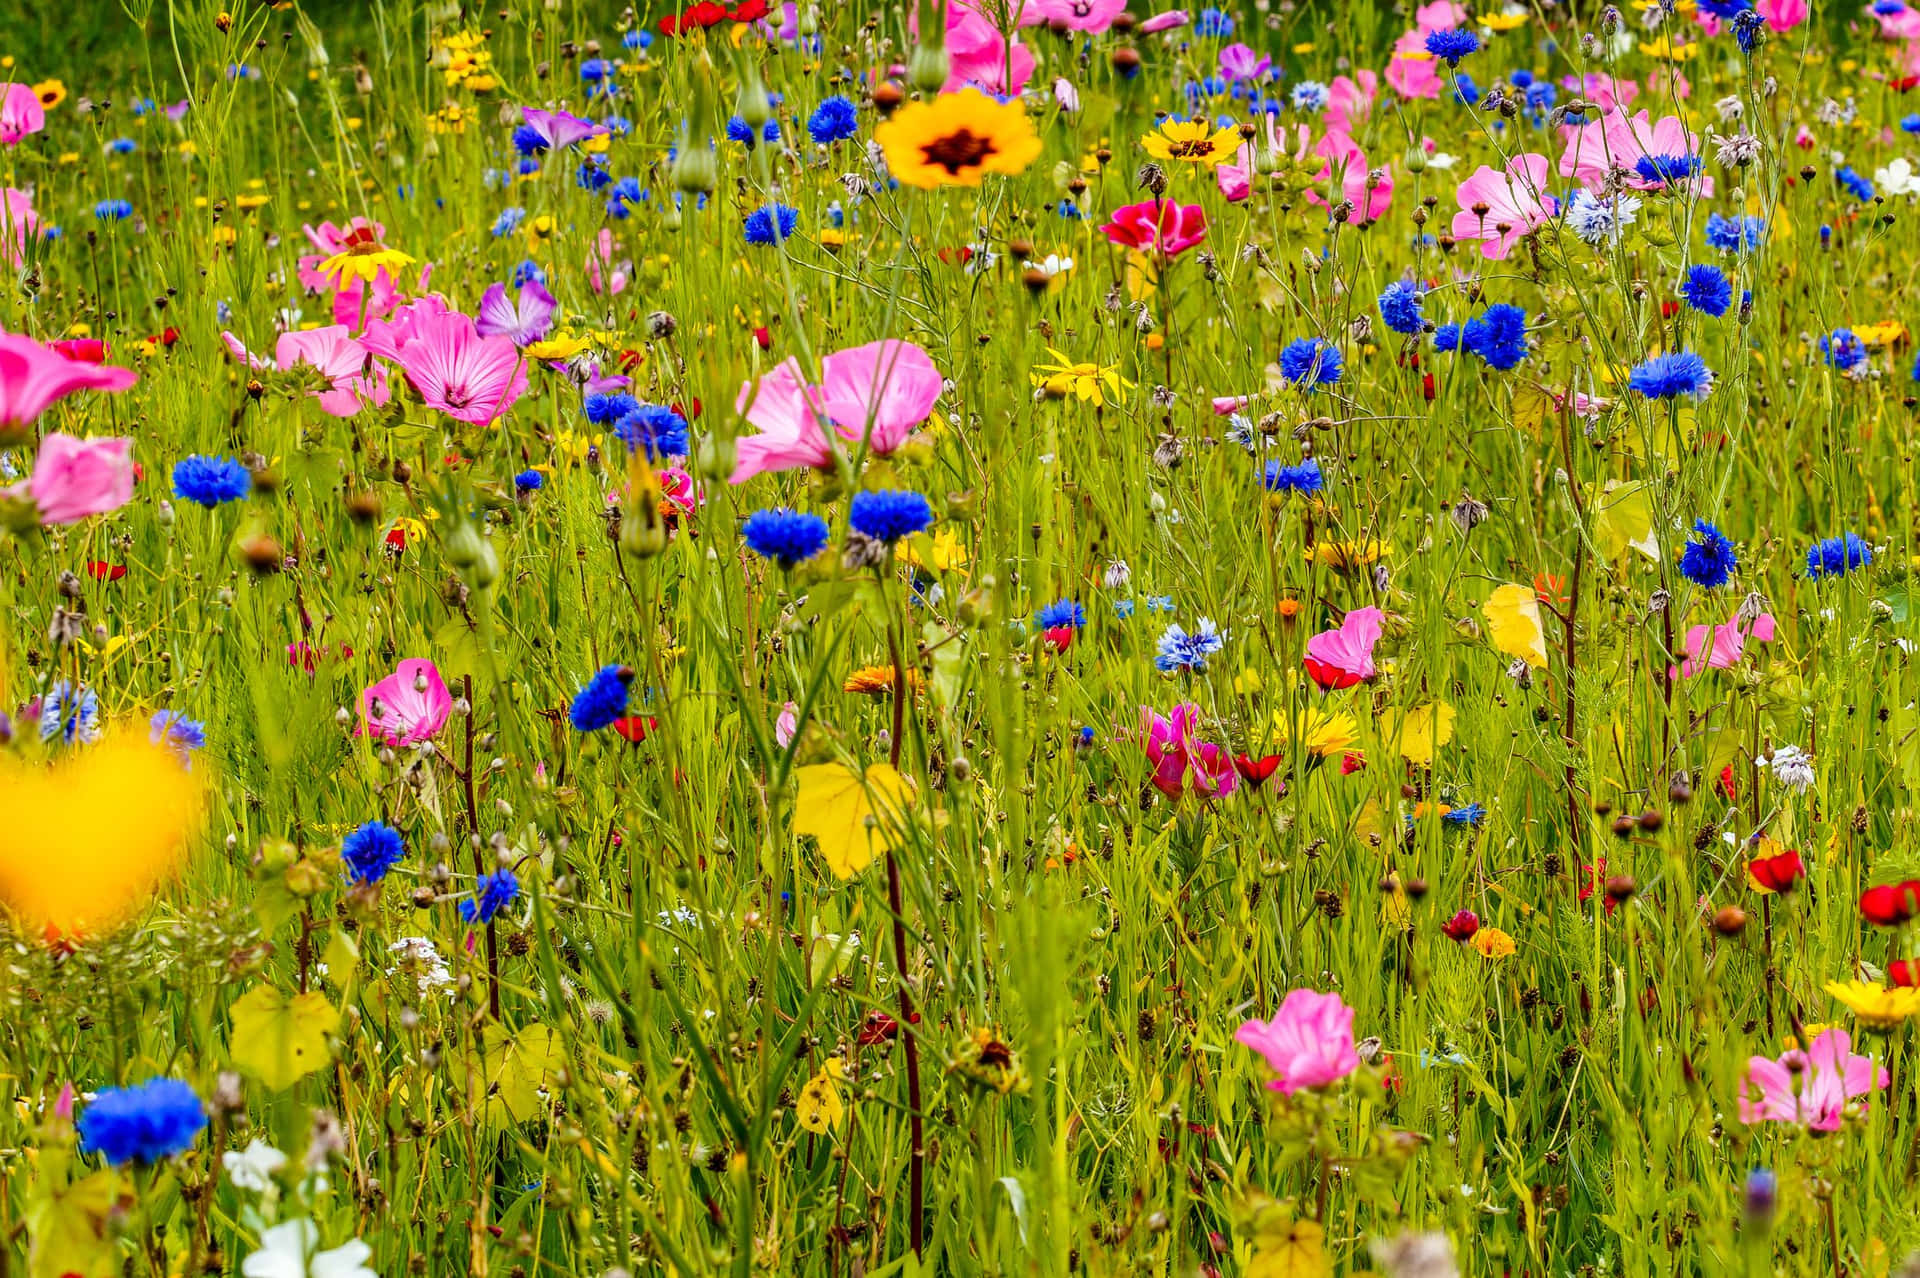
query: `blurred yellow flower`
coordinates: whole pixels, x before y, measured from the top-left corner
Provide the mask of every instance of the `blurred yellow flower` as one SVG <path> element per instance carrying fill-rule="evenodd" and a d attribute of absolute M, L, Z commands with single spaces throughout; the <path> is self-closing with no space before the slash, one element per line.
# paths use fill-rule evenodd
<path fill-rule="evenodd" d="M 1474 949 L 1487 959 L 1494 960 L 1507 958 L 1517 952 L 1517 943 L 1507 932 L 1495 927 L 1482 927 L 1475 933 L 1471 943 Z"/>
<path fill-rule="evenodd" d="M 1824 987 L 1832 997 L 1852 1011 L 1862 1027 L 1873 1032 L 1889 1032 L 1920 1011 L 1920 988 L 1904 987 L 1890 988 L 1856 979 L 1848 982 L 1830 982 Z"/>

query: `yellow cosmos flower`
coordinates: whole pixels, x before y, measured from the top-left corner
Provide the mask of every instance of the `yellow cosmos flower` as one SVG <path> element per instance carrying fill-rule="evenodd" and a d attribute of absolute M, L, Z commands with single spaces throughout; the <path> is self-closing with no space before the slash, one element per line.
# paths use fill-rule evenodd
<path fill-rule="evenodd" d="M 58 79 L 48 79 L 32 86 L 32 91 L 44 109 L 52 110 L 66 99 L 68 91 L 63 82 Z"/>
<path fill-rule="evenodd" d="M 1344 573 L 1374 564 L 1387 552 L 1387 547 L 1378 540 L 1326 541 L 1319 542 L 1306 554 L 1308 559 L 1317 564 Z"/>
<path fill-rule="evenodd" d="M 1109 392 L 1116 401 L 1124 398 L 1124 391 L 1134 385 L 1120 376 L 1117 365 L 1104 366 L 1093 362 L 1075 362 L 1058 350 L 1049 347 L 1049 353 L 1059 362 L 1054 365 L 1036 365 L 1036 371 L 1032 376 L 1033 384 L 1050 395 L 1061 398 L 1071 396 L 1098 406 L 1105 406 Z"/>
<path fill-rule="evenodd" d="M 1514 30 L 1526 23 L 1528 15 L 1524 9 L 1504 11 L 1498 14 L 1483 16 L 1477 20 L 1489 30 L 1500 32 Z"/>
<path fill-rule="evenodd" d="M 1832 997 L 1852 1011 L 1862 1028 L 1875 1032 L 1889 1032 L 1920 1011 L 1920 988 L 1902 987 L 1890 988 L 1856 979 L 1848 982 L 1830 982 L 1824 987 Z"/>
<path fill-rule="evenodd" d="M 368 238 L 349 247 L 324 261 L 320 267 L 321 272 L 335 279 L 338 286 L 343 287 L 351 280 L 373 282 L 383 269 L 392 277 L 397 277 L 401 269 L 414 263 L 413 257 Z"/>
<path fill-rule="evenodd" d="M 1854 328 L 1855 334 L 1866 347 L 1874 349 L 1899 345 L 1905 342 L 1909 335 L 1905 326 L 1897 320 L 1889 320 L 1880 323 L 1859 325 Z"/>
<path fill-rule="evenodd" d="M 1344 712 L 1331 712 L 1312 707 L 1302 715 L 1299 722 L 1299 739 L 1303 751 L 1315 758 L 1324 759 L 1333 755 L 1346 753 L 1358 739 L 1357 723 L 1353 716 Z M 1283 711 L 1274 713 L 1271 729 L 1280 748 L 1293 740 L 1294 724 Z"/>
<path fill-rule="evenodd" d="M 1202 120 L 1178 121 L 1169 118 L 1156 130 L 1143 135 L 1140 141 L 1144 149 L 1156 159 L 1212 168 L 1236 154 L 1242 142 L 1237 128 L 1223 126 L 1217 129 Z"/>
<path fill-rule="evenodd" d="M 874 696 L 889 692 L 893 689 L 895 671 L 892 665 L 873 665 L 859 668 L 851 673 L 843 683 L 843 691 Z M 910 668 L 906 670 L 906 682 L 909 693 L 916 693 L 921 690 L 922 680 L 917 670 Z"/>
<path fill-rule="evenodd" d="M 1042 145 L 1023 107 L 1017 101 L 1001 104 L 972 88 L 937 96 L 932 102 L 908 103 L 875 129 L 874 137 L 883 149 L 890 173 L 904 184 L 926 189 L 950 185 L 977 186 L 987 172 L 1018 175 L 1041 153 Z"/>

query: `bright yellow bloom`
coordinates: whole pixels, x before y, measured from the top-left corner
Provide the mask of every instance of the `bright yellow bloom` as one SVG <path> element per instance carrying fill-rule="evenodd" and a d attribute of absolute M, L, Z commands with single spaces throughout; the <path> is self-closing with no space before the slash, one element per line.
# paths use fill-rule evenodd
<path fill-rule="evenodd" d="M 32 90 L 44 109 L 51 110 L 64 101 L 68 93 L 66 86 L 58 79 L 50 79 L 33 85 Z"/>
<path fill-rule="evenodd" d="M 1481 24 L 1491 30 L 1498 32 L 1514 30 L 1526 23 L 1529 15 L 1525 9 L 1518 9 L 1485 16 L 1478 19 Z"/>
<path fill-rule="evenodd" d="M 1908 338 L 1908 330 L 1899 320 L 1889 320 L 1881 323 L 1859 325 L 1854 328 L 1855 334 L 1867 348 L 1879 348 L 1899 345 Z"/>
<path fill-rule="evenodd" d="M 335 279 L 338 286 L 343 287 L 351 280 L 373 282 L 384 269 L 390 277 L 397 277 L 401 269 L 414 263 L 415 259 L 404 253 L 384 246 L 370 239 L 351 246 L 323 262 L 320 267 L 321 272 Z"/>
<path fill-rule="evenodd" d="M 1376 563 L 1388 550 L 1379 540 L 1368 539 L 1363 541 L 1320 541 L 1306 554 L 1309 559 L 1317 564 L 1343 573 Z"/>
<path fill-rule="evenodd" d="M 1301 717 L 1299 723 L 1299 737 L 1301 748 L 1312 757 L 1324 759 L 1332 755 L 1346 753 L 1358 739 L 1357 723 L 1353 716 L 1343 711 L 1330 713 L 1318 708 L 1310 708 Z M 1282 747 L 1293 739 L 1294 725 L 1283 711 L 1276 711 L 1272 721 L 1272 730 L 1277 743 Z"/>
<path fill-rule="evenodd" d="M 1242 142 L 1237 128 L 1225 126 L 1215 129 L 1203 120 L 1181 121 L 1167 119 L 1157 130 L 1143 135 L 1140 141 L 1145 150 L 1156 159 L 1212 168 L 1236 154 Z"/>
<path fill-rule="evenodd" d="M 1471 942 L 1474 949 L 1487 959 L 1494 960 L 1507 958 L 1517 952 L 1517 943 L 1509 934 L 1496 927 L 1483 927 L 1476 932 Z"/>
<path fill-rule="evenodd" d="M 566 360 L 589 348 L 591 344 L 588 338 L 574 335 L 564 330 L 560 330 L 541 341 L 533 343 L 524 348 L 524 354 L 531 360 Z"/>
<path fill-rule="evenodd" d="M 875 128 L 874 139 L 883 148 L 889 172 L 903 184 L 928 189 L 949 185 L 977 186 L 987 172 L 1015 175 L 1025 170 L 1040 153 L 1043 146 L 1019 101 L 1002 104 L 972 88 L 937 96 L 932 102 L 908 103 Z"/>
<path fill-rule="evenodd" d="M 1848 982 L 1828 982 L 1825 988 L 1832 997 L 1852 1011 L 1863 1028 L 1876 1032 L 1889 1032 L 1920 1011 L 1920 988 L 1902 987 L 1888 988 L 1856 979 Z"/>
<path fill-rule="evenodd" d="M 1069 396 L 1104 407 L 1109 392 L 1116 401 L 1124 397 L 1124 391 L 1134 385 L 1120 376 L 1117 365 L 1105 366 L 1090 362 L 1073 362 L 1064 353 L 1048 347 L 1050 354 L 1059 362 L 1055 365 L 1036 365 L 1036 371 L 1032 376 L 1033 384 L 1050 395 L 1062 398 Z"/>
<path fill-rule="evenodd" d="M 899 559 L 909 566 L 937 571 L 964 569 L 970 561 L 970 551 L 952 528 L 943 528 L 929 536 L 918 536 L 901 544 L 898 554 Z"/>
<path fill-rule="evenodd" d="M 895 667 L 888 665 L 874 665 L 860 668 L 852 672 L 843 683 L 843 691 L 876 696 L 891 691 L 894 686 Z M 906 673 L 906 684 L 910 693 L 916 693 L 921 690 L 922 680 L 917 669 L 907 668 Z"/>

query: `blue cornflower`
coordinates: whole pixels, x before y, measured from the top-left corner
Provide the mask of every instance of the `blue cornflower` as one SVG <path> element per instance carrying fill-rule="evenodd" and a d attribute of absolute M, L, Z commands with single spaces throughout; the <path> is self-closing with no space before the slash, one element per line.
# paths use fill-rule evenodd
<path fill-rule="evenodd" d="M 1149 595 L 1144 598 L 1145 605 L 1150 612 L 1161 612 L 1172 613 L 1175 608 L 1174 601 L 1170 595 L 1163 595 L 1157 596 Z"/>
<path fill-rule="evenodd" d="M 172 472 L 173 492 L 177 498 L 193 502 L 209 509 L 225 502 L 242 498 L 251 491 L 251 474 L 243 464 L 231 458 L 194 455 L 179 461 Z"/>
<path fill-rule="evenodd" d="M 1549 113 L 1557 102 L 1557 87 L 1550 81 L 1544 79 L 1533 82 L 1524 88 L 1525 102 L 1528 110 L 1537 115 Z"/>
<path fill-rule="evenodd" d="M 1476 105 L 1482 97 L 1482 92 L 1471 77 L 1463 73 L 1455 72 L 1452 76 L 1454 100 L 1460 104 L 1470 106 Z"/>
<path fill-rule="evenodd" d="M 1330 95 L 1326 86 L 1315 81 L 1302 81 L 1294 86 L 1290 94 L 1290 103 L 1295 110 L 1313 113 L 1323 111 L 1329 103 Z"/>
<path fill-rule="evenodd" d="M 584 732 L 596 731 L 613 723 L 626 713 L 630 687 L 635 674 L 631 666 L 607 665 L 598 670 L 575 697 L 570 707 L 570 720 L 576 730 Z"/>
<path fill-rule="evenodd" d="M 182 755 L 204 747 L 206 743 L 204 723 L 187 718 L 178 710 L 160 710 L 150 718 L 150 743 L 167 745 Z"/>
<path fill-rule="evenodd" d="M 529 124 L 522 124 L 514 129 L 511 135 L 512 144 L 523 157 L 534 157 L 548 150 L 551 144 L 547 136 L 538 129 Z"/>
<path fill-rule="evenodd" d="M 823 145 L 852 138 L 858 134 L 857 108 L 848 98 L 836 95 L 824 99 L 809 116 L 806 124 L 809 134 L 816 143 Z"/>
<path fill-rule="evenodd" d="M 1732 23 L 1733 32 L 1737 43 L 1742 52 L 1750 55 L 1761 40 L 1765 31 L 1765 23 L 1758 13 L 1751 10 L 1744 10 L 1735 16 Z"/>
<path fill-rule="evenodd" d="M 153 1164 L 190 1149 L 208 1122 L 203 1103 L 188 1083 L 177 1079 L 155 1078 L 137 1086 L 100 1090 L 76 1122 L 83 1153 L 99 1153 L 115 1167 L 129 1163 Z"/>
<path fill-rule="evenodd" d="M 1424 46 L 1427 53 L 1454 66 L 1480 48 L 1480 40 L 1476 34 L 1466 29 L 1450 28 L 1430 32 L 1426 37 Z"/>
<path fill-rule="evenodd" d="M 502 210 L 491 227 L 491 235 L 495 238 L 501 238 L 514 232 L 526 216 L 525 208 L 510 206 Z"/>
<path fill-rule="evenodd" d="M 111 140 L 107 145 L 106 150 L 116 154 L 130 154 L 138 150 L 137 142 L 130 138 L 122 137 Z"/>
<path fill-rule="evenodd" d="M 514 475 L 514 484 L 517 491 L 523 493 L 529 493 L 540 490 L 544 485 L 544 477 L 540 471 L 531 468 Z"/>
<path fill-rule="evenodd" d="M 726 124 L 726 133 L 730 140 L 752 146 L 755 141 L 755 135 L 751 127 L 742 117 L 732 116 Z M 762 126 L 760 138 L 768 142 L 778 141 L 780 137 L 778 120 L 770 119 Z"/>
<path fill-rule="evenodd" d="M 1711 392 L 1714 375 L 1698 354 L 1688 351 L 1681 351 L 1676 353 L 1656 355 L 1633 369 L 1628 383 L 1632 390 L 1649 399 L 1669 399 L 1683 396 L 1703 400 Z"/>
<path fill-rule="evenodd" d="M 1217 8 L 1209 7 L 1202 9 L 1196 22 L 1196 33 L 1203 38 L 1230 38 L 1235 32 L 1235 21 L 1232 16 Z"/>
<path fill-rule="evenodd" d="M 654 40 L 652 32 L 640 29 L 630 29 L 622 34 L 622 46 L 629 50 L 643 50 L 649 48 Z"/>
<path fill-rule="evenodd" d="M 1751 0 L 1698 0 L 1698 8 L 1724 20 L 1731 20 L 1739 14 L 1752 8 Z"/>
<path fill-rule="evenodd" d="M 783 570 L 790 570 L 797 564 L 818 554 L 827 544 L 829 532 L 827 522 L 818 516 L 782 507 L 758 510 L 749 516 L 743 525 L 742 534 L 750 550 L 764 558 L 774 561 Z"/>
<path fill-rule="evenodd" d="M 105 221 L 117 221 L 125 219 L 133 215 L 133 206 L 125 199 L 108 199 L 98 202 L 94 207 L 94 214 L 97 219 Z"/>
<path fill-rule="evenodd" d="M 1694 154 L 1664 154 L 1660 155 L 1643 155 L 1634 162 L 1634 171 L 1644 180 L 1650 183 L 1669 184 L 1695 177 L 1701 172 L 1702 164 L 1699 156 Z"/>
<path fill-rule="evenodd" d="M 775 244 L 791 236 L 797 226 L 798 209 L 776 203 L 763 206 L 747 216 L 744 221 L 745 240 L 748 244 L 761 245 Z"/>
<path fill-rule="evenodd" d="M 1032 624 L 1036 629 L 1043 630 L 1067 627 L 1078 629 L 1086 624 L 1085 610 L 1081 604 L 1069 599 L 1062 599 L 1038 609 L 1033 613 Z"/>
<path fill-rule="evenodd" d="M 1527 357 L 1528 347 L 1525 310 L 1515 305 L 1501 303 L 1490 306 L 1479 316 L 1468 321 L 1461 332 L 1461 345 L 1496 370 L 1505 371 L 1514 368 Z"/>
<path fill-rule="evenodd" d="M 613 181 L 613 175 L 608 171 L 604 157 L 598 156 L 590 156 L 581 162 L 576 172 L 576 185 L 589 192 L 598 192 Z"/>
<path fill-rule="evenodd" d="M 679 412 L 670 407 L 642 403 L 621 416 L 614 424 L 614 431 L 631 452 L 644 450 L 649 460 L 687 456 L 690 448 L 687 422 Z"/>
<path fill-rule="evenodd" d="M 1410 336 L 1420 331 L 1424 321 L 1422 310 L 1423 293 L 1417 285 L 1406 281 L 1397 281 L 1388 285 L 1378 299 L 1378 308 L 1385 324 L 1393 332 Z"/>
<path fill-rule="evenodd" d="M 933 513 L 927 498 L 919 492 L 899 489 L 865 491 L 855 494 L 850 504 L 850 523 L 853 528 L 866 537 L 889 544 L 924 530 L 932 521 Z"/>
<path fill-rule="evenodd" d="M 610 393 L 590 393 L 584 397 L 582 406 L 584 415 L 590 423 L 604 426 L 613 424 L 626 416 L 639 410 L 642 404 L 633 396 L 622 392 Z"/>
<path fill-rule="evenodd" d="M 1135 600 L 1130 599 L 1115 599 L 1113 603 L 1113 608 L 1116 619 L 1125 620 L 1133 616 L 1136 608 Z"/>
<path fill-rule="evenodd" d="M 1324 486 L 1324 478 L 1317 459 L 1309 458 L 1298 465 L 1286 466 L 1275 460 L 1267 462 L 1263 477 L 1263 486 L 1270 492 L 1309 495 L 1319 492 Z"/>
<path fill-rule="evenodd" d="M 1808 576 L 1815 579 L 1826 577 L 1842 576 L 1853 569 L 1871 564 L 1873 559 L 1872 548 L 1854 532 L 1847 531 L 1840 536 L 1821 540 L 1809 549 L 1806 560 Z"/>
<path fill-rule="evenodd" d="M 1708 215 L 1704 232 L 1706 243 L 1717 250 L 1731 252 L 1757 249 L 1766 229 L 1764 219 L 1754 216 L 1726 217 L 1718 213 Z"/>
<path fill-rule="evenodd" d="M 57 738 L 62 745 L 91 744 L 98 740 L 101 732 L 98 697 L 92 689 L 61 680 L 54 683 L 42 698 L 40 712 L 40 736 L 42 741 L 52 741 Z"/>
<path fill-rule="evenodd" d="M 518 879 L 511 870 L 503 868 L 478 878 L 472 898 L 459 902 L 459 912 L 463 920 L 470 924 L 487 923 L 516 899 L 519 892 Z"/>
<path fill-rule="evenodd" d="M 1871 182 L 1849 166 L 1843 166 L 1835 172 L 1835 179 L 1860 203 L 1871 202 L 1875 196 L 1875 190 Z"/>
<path fill-rule="evenodd" d="M 1462 329 L 1461 324 L 1449 322 L 1438 326 L 1433 335 L 1435 352 L 1446 353 L 1457 351 L 1461 343 Z"/>
<path fill-rule="evenodd" d="M 615 73 L 615 68 L 611 60 L 596 57 L 583 60 L 580 65 L 579 72 L 581 79 L 591 84 L 597 84 L 602 81 L 612 78 Z"/>
<path fill-rule="evenodd" d="M 1825 360 L 1830 366 L 1845 372 L 1863 363 L 1868 358 L 1864 345 L 1850 329 L 1841 328 L 1819 338 L 1818 346 Z"/>
<path fill-rule="evenodd" d="M 546 273 L 540 265 L 530 259 L 525 259 L 514 270 L 511 277 L 512 287 L 517 290 L 530 282 L 537 282 L 544 285 L 546 281 Z"/>
<path fill-rule="evenodd" d="M 350 881 L 359 884 L 376 884 L 382 881 L 392 867 L 405 857 L 406 852 L 404 840 L 398 831 L 380 821 L 370 820 L 353 830 L 342 842 L 340 855 Z"/>
<path fill-rule="evenodd" d="M 1717 317 L 1724 315 L 1732 302 L 1731 285 L 1723 271 L 1712 265 L 1697 265 L 1690 268 L 1680 288 L 1680 296 L 1689 306 L 1710 316 Z"/>
<path fill-rule="evenodd" d="M 1198 620 L 1194 632 L 1188 632 L 1176 623 L 1170 623 L 1157 642 L 1155 664 L 1160 671 L 1168 673 L 1176 672 L 1199 673 L 1207 670 L 1207 658 L 1224 648 L 1224 637 L 1209 618 L 1203 617 Z"/>
<path fill-rule="evenodd" d="M 1725 584 L 1738 565 L 1734 545 L 1715 525 L 1704 520 L 1696 520 L 1694 527 L 1696 537 L 1685 544 L 1679 566 L 1681 574 L 1702 588 L 1713 589 Z"/>
<path fill-rule="evenodd" d="M 1441 813 L 1441 822 L 1449 825 L 1476 827 L 1483 823 L 1486 813 L 1483 806 L 1475 801 L 1461 806 L 1451 808 Z"/>
<path fill-rule="evenodd" d="M 1306 387 L 1310 390 L 1320 385 L 1329 385 L 1339 381 L 1342 373 L 1343 358 L 1339 349 L 1329 342 L 1319 338 L 1296 338 L 1281 351 L 1279 363 L 1283 377 L 1292 384 Z"/>
<path fill-rule="evenodd" d="M 1912 134 L 1920 134 L 1920 113 L 1905 115 L 1899 122 L 1899 126 L 1902 131 Z"/>

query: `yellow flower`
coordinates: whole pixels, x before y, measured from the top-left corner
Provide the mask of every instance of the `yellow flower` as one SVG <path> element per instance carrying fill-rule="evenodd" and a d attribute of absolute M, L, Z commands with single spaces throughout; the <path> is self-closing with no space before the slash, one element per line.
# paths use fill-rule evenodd
<path fill-rule="evenodd" d="M 874 665 L 860 668 L 852 672 L 843 683 L 843 691 L 875 696 L 891 691 L 894 686 L 894 667 L 890 665 Z M 917 693 L 921 687 L 921 679 L 918 670 L 909 668 L 906 672 L 906 683 L 910 693 Z"/>
<path fill-rule="evenodd" d="M 1491 960 L 1503 959 L 1512 956 L 1517 950 L 1517 943 L 1509 934 L 1498 928 L 1492 927 L 1483 927 L 1476 932 L 1471 942 L 1472 946 L 1484 957 Z"/>
<path fill-rule="evenodd" d="M 1212 168 L 1235 154 L 1242 143 L 1237 128 L 1223 126 L 1216 129 L 1202 120 L 1182 121 L 1168 119 L 1162 123 L 1159 129 L 1141 136 L 1141 145 L 1156 159 Z"/>
<path fill-rule="evenodd" d="M 605 436 L 597 434 L 590 436 L 563 429 L 554 436 L 554 450 L 556 455 L 573 464 L 584 462 L 591 450 L 602 447 Z"/>
<path fill-rule="evenodd" d="M 320 267 L 321 272 L 335 279 L 338 286 L 344 287 L 350 280 L 373 282 L 384 269 L 390 277 L 397 277 L 401 269 L 414 263 L 415 259 L 404 253 L 387 247 L 370 237 L 349 242 L 348 247 L 324 261 Z"/>
<path fill-rule="evenodd" d="M 1322 759 L 1347 752 L 1358 739 L 1357 723 L 1353 716 L 1345 712 L 1331 712 L 1311 707 L 1301 717 L 1299 723 L 1299 739 L 1301 747 L 1310 756 Z M 1273 717 L 1272 728 L 1277 743 L 1283 745 L 1293 740 L 1294 726 L 1284 711 L 1277 711 Z"/>
<path fill-rule="evenodd" d="M 1308 559 L 1317 564 L 1343 573 L 1373 564 L 1387 552 L 1387 548 L 1376 539 L 1341 541 L 1321 541 L 1310 551 L 1306 552 Z"/>
<path fill-rule="evenodd" d="M 1904 342 L 1908 336 L 1908 331 L 1902 323 L 1896 320 L 1890 320 L 1880 323 L 1859 325 L 1854 328 L 1855 334 L 1867 348 L 1876 348 L 1895 346 Z"/>
<path fill-rule="evenodd" d="M 1478 19 L 1482 25 L 1493 31 L 1500 32 L 1513 30 L 1525 24 L 1528 19 L 1528 13 L 1523 9 L 1504 11 L 1498 14 L 1484 16 Z"/>
<path fill-rule="evenodd" d="M 1854 1013 L 1862 1028 L 1876 1032 L 1889 1032 L 1920 1011 L 1920 988 L 1904 987 L 1888 988 L 1856 979 L 1848 982 L 1828 982 L 1825 988 L 1832 997 Z"/>
<path fill-rule="evenodd" d="M 938 96 L 931 102 L 907 103 L 875 129 L 874 137 L 883 149 L 890 173 L 903 184 L 928 189 L 949 185 L 977 186 L 987 172 L 1018 175 L 1039 155 L 1043 146 L 1019 101 L 1001 104 L 972 88 Z"/>
<path fill-rule="evenodd" d="M 909 566 L 937 571 L 964 569 L 970 561 L 970 551 L 952 528 L 943 528 L 929 536 L 923 534 L 901 544 L 897 557 Z"/>
<path fill-rule="evenodd" d="M 564 330 L 560 330 L 543 340 L 524 347 L 524 353 L 529 360 L 566 360 L 589 348 L 591 344 L 587 338 L 573 335 Z"/>
<path fill-rule="evenodd" d="M 557 227 L 552 215 L 542 214 L 528 219 L 526 225 L 526 236 L 529 253 L 540 251 L 552 237 Z"/>
<path fill-rule="evenodd" d="M 1049 353 L 1059 362 L 1054 365 L 1036 365 L 1036 373 L 1032 375 L 1033 384 L 1052 396 L 1064 398 L 1070 395 L 1103 407 L 1107 401 L 1106 394 L 1110 392 L 1115 400 L 1124 398 L 1123 392 L 1134 385 L 1120 376 L 1117 365 L 1105 366 L 1091 362 L 1073 362 L 1064 353 L 1049 347 Z"/>
<path fill-rule="evenodd" d="M 67 98 L 68 91 L 63 82 L 58 79 L 48 79 L 32 86 L 32 90 L 44 109 L 52 110 Z"/>
<path fill-rule="evenodd" d="M 1641 42 L 1638 46 L 1640 52 L 1648 56 L 1675 62 L 1682 62 L 1692 59 L 1699 51 L 1699 43 L 1676 44 L 1668 33 L 1662 32 L 1653 42 Z"/>

